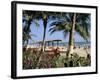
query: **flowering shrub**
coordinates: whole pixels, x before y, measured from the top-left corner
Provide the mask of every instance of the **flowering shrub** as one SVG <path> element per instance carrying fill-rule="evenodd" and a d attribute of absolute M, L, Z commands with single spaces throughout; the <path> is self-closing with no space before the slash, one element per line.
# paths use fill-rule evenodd
<path fill-rule="evenodd" d="M 91 58 L 89 53 L 86 58 L 84 57 L 80 57 L 77 53 L 73 53 L 73 54 L 70 58 L 66 59 L 67 58 L 63 59 L 64 63 L 64 66 L 67 67 L 73 67 L 86 66 L 90 66 L 91 64 Z"/>
<path fill-rule="evenodd" d="M 67 56 L 64 57 L 59 54 L 61 53 L 56 53 L 55 55 L 56 50 L 55 52 L 44 52 L 41 56 L 40 55 L 41 52 L 39 51 L 34 51 L 36 52 L 28 50 L 26 51 L 24 51 L 23 54 L 23 69 L 34 69 L 39 68 L 37 69 L 46 68 L 51 68 L 66 67 L 73 67 L 86 66 L 90 66 L 91 64 L 91 56 L 88 54 L 86 58 L 84 57 L 80 57 L 77 53 L 73 53 L 70 58 L 64 58 Z M 40 56 L 40 62 L 39 60 L 38 60 L 39 56 Z M 38 66 L 37 64 L 38 62 Z"/>

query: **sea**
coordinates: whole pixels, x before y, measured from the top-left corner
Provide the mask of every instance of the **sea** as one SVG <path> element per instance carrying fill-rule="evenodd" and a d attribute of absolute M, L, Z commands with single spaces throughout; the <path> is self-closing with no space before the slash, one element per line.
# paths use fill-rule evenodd
<path fill-rule="evenodd" d="M 91 42 L 74 42 L 74 46 L 78 47 L 81 46 L 79 47 L 89 46 L 90 47 L 91 46 Z M 51 43 L 48 44 L 50 45 L 46 44 L 46 46 L 63 46 L 68 47 L 68 42 L 62 42 L 56 43 L 58 42 L 53 42 L 53 44 Z M 32 43 L 29 45 L 40 46 L 40 44 L 32 44 Z"/>
<path fill-rule="evenodd" d="M 76 46 L 81 46 L 79 47 L 86 46 L 91 46 L 91 42 L 74 42 L 75 47 Z M 68 46 L 69 43 L 67 42 L 60 42 L 59 41 L 58 46 Z M 57 43 L 53 43 L 53 46 L 57 46 Z M 51 44 L 48 45 L 51 46 L 52 46 L 52 42 Z"/>

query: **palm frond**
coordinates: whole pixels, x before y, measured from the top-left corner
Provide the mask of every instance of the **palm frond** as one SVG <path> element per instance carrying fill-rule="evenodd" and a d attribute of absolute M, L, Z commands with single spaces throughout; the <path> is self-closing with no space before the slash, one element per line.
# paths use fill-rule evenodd
<path fill-rule="evenodd" d="M 66 22 L 63 20 L 57 20 L 53 22 L 49 25 L 51 26 L 49 27 L 54 26 L 57 25 L 55 26 L 62 24 Z"/>
<path fill-rule="evenodd" d="M 39 25 L 39 21 L 35 19 L 32 21 L 35 23 L 36 27 L 37 27 L 41 26 Z"/>
<path fill-rule="evenodd" d="M 65 17 L 67 22 L 72 22 L 73 18 L 73 13 L 66 13 Z"/>
<path fill-rule="evenodd" d="M 80 26 L 79 24 L 76 24 L 75 30 L 76 30 L 78 34 L 86 40 L 88 40 L 90 36 L 90 33 L 88 29 L 87 28 L 87 27 Z"/>
<path fill-rule="evenodd" d="M 88 27 L 89 30 L 91 25 L 89 24 L 91 24 L 90 15 L 91 14 L 84 14 L 80 13 L 82 14 L 77 14 L 77 18 L 76 22 L 80 24 L 81 26 Z"/>
<path fill-rule="evenodd" d="M 66 38 L 69 32 L 68 30 L 63 30 L 64 39 L 65 38 Z"/>
<path fill-rule="evenodd" d="M 50 27 L 49 32 L 51 32 L 51 34 L 55 32 L 56 31 L 61 31 L 65 29 L 65 25 L 67 25 L 63 22 L 53 22 L 53 23 L 49 25 L 51 26 L 55 26 L 51 28 Z"/>

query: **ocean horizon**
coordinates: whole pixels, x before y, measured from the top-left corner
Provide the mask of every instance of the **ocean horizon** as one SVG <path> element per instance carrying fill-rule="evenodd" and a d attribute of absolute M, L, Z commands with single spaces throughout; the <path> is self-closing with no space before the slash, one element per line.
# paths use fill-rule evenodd
<path fill-rule="evenodd" d="M 48 44 L 50 45 L 46 44 L 46 46 L 68 46 L 68 42 L 62 42 L 56 43 L 58 42 L 53 42 L 53 44 L 51 43 Z M 77 46 L 83 47 L 81 46 L 91 46 L 91 42 L 74 42 L 74 44 L 77 48 Z M 29 43 L 28 45 L 40 46 L 40 44 L 36 43 Z"/>

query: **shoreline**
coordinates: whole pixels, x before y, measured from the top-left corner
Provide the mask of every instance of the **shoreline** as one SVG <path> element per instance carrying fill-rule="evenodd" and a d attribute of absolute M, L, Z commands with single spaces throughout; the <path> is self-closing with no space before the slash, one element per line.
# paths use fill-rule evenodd
<path fill-rule="evenodd" d="M 83 46 L 85 47 L 81 46 L 83 47 L 79 46 L 78 47 L 74 47 L 74 53 L 76 53 L 81 57 L 87 57 L 87 54 L 91 54 L 91 48 L 88 46 Z M 46 46 L 45 50 L 46 52 L 50 52 L 51 50 L 51 53 L 53 49 L 57 49 L 58 47 L 58 50 L 62 56 L 63 55 L 65 54 L 65 56 L 68 49 L 68 47 L 62 46 Z M 28 50 L 28 48 L 40 50 L 41 48 L 41 46 L 37 47 L 38 46 L 29 46 L 28 44 L 27 48 Z"/>

